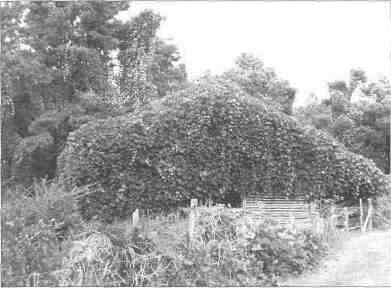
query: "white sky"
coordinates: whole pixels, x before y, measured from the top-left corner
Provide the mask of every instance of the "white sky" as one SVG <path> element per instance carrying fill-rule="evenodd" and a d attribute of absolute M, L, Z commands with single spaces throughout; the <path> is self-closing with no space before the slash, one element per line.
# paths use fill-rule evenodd
<path fill-rule="evenodd" d="M 289 81 L 298 90 L 296 105 L 304 104 L 310 92 L 314 92 L 320 99 L 327 96 L 326 82 L 340 79 L 347 80 L 350 68 L 359 67 L 364 69 L 370 78 L 376 78 L 382 75 L 390 76 L 391 36 L 390 3 L 385 1 L 367 1 L 355 2 L 345 1 L 333 2 L 261 1 L 132 1 L 129 11 L 121 13 L 120 18 L 126 20 L 145 9 L 151 9 L 165 17 L 159 32 L 159 37 L 172 38 L 170 42 L 177 44 L 191 80 L 196 78 L 207 70 L 217 74 L 225 71 L 233 67 L 235 58 L 242 52 L 253 53 L 263 61 L 265 65 L 274 68 L 279 75 Z"/>

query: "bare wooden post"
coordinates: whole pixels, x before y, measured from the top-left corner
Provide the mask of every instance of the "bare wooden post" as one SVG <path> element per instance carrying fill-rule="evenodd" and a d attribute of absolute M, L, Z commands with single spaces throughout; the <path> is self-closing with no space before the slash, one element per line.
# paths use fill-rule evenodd
<path fill-rule="evenodd" d="M 372 206 L 372 202 L 371 198 L 368 198 L 368 210 L 366 219 L 364 225 L 364 233 L 368 228 L 368 230 L 372 229 L 372 211 L 373 207 Z"/>
<path fill-rule="evenodd" d="M 246 205 L 247 207 L 246 199 L 245 195 L 242 201 L 242 203 L 243 215 L 246 216 Z"/>
<path fill-rule="evenodd" d="M 372 218 L 373 212 L 372 199 L 370 198 L 368 198 L 368 207 L 369 205 L 368 211 L 368 215 L 369 219 L 368 224 L 368 230 L 372 230 L 373 228 L 373 216 Z"/>
<path fill-rule="evenodd" d="M 330 209 L 330 215 L 331 213 L 330 220 L 330 228 L 332 232 L 333 236 L 334 235 L 336 234 L 336 230 L 337 218 L 338 217 L 335 213 L 335 205 L 332 205 Z"/>
<path fill-rule="evenodd" d="M 346 207 L 344 207 L 344 223 L 345 231 L 349 231 L 349 215 L 348 208 Z"/>
<path fill-rule="evenodd" d="M 316 215 L 316 211 L 317 211 L 314 203 L 312 202 L 311 202 L 308 207 L 309 209 L 309 213 L 312 227 L 314 228 L 312 229 L 316 229 L 316 221 L 317 223 Z"/>
<path fill-rule="evenodd" d="M 197 216 L 196 213 L 196 209 L 198 204 L 198 200 L 196 199 L 191 199 L 190 205 L 191 211 L 190 209 L 189 221 L 188 230 L 188 234 L 190 242 L 193 242 L 194 238 L 194 233 L 196 220 Z"/>
<path fill-rule="evenodd" d="M 360 197 L 359 201 L 360 209 L 360 231 L 363 232 L 363 207 L 362 200 Z"/>
<path fill-rule="evenodd" d="M 295 229 L 295 220 L 293 215 L 291 211 L 289 214 L 290 229 L 293 230 Z"/>
<path fill-rule="evenodd" d="M 333 204 L 330 209 L 330 213 L 331 225 L 333 229 L 334 229 L 336 225 L 335 220 L 336 216 L 335 218 L 335 207 Z"/>
<path fill-rule="evenodd" d="M 208 207 L 210 208 L 212 205 L 212 200 L 210 197 L 208 200 Z"/>
<path fill-rule="evenodd" d="M 330 208 L 330 215 L 332 215 L 330 216 L 335 215 L 335 206 L 332 204 Z"/>
<path fill-rule="evenodd" d="M 320 211 L 315 211 L 315 218 L 314 216 L 315 222 L 315 230 L 318 235 L 322 235 L 324 231 L 324 221 L 319 212 Z"/>
<path fill-rule="evenodd" d="M 135 228 L 138 226 L 140 217 L 139 214 L 139 209 L 137 209 L 133 212 L 132 217 L 132 227 Z"/>

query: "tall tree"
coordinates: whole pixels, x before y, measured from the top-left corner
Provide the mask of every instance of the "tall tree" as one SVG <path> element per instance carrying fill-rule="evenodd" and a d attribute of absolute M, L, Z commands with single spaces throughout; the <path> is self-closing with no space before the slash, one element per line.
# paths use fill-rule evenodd
<path fill-rule="evenodd" d="M 0 2 L 2 51 L 0 65 L 1 75 L 2 118 L 8 121 L 2 121 L 2 130 L 25 137 L 36 135 L 37 129 L 30 129 L 31 125 L 35 127 L 48 126 L 49 121 L 56 128 L 67 113 L 80 113 L 80 107 L 89 113 L 101 111 L 102 116 L 120 112 L 107 103 L 114 98 L 131 106 L 136 103 L 143 104 L 158 95 L 162 96 L 180 87 L 185 79 L 185 68 L 178 64 L 179 54 L 176 47 L 156 38 L 156 32 L 160 25 L 161 17 L 151 11 L 146 11 L 124 23 L 116 18 L 117 13 L 129 8 L 129 1 L 100 1 L 65 2 L 45 1 L 17 2 Z M 124 101 L 118 96 L 117 90 L 112 81 L 115 65 L 119 61 L 121 71 L 119 84 Z"/>
<path fill-rule="evenodd" d="M 367 82 L 367 77 L 365 73 L 366 72 L 361 69 L 351 69 L 350 74 L 350 80 L 349 89 L 350 95 L 352 95 L 356 88 L 361 85 Z"/>
<path fill-rule="evenodd" d="M 250 54 L 242 53 L 237 59 L 235 68 L 225 73 L 224 76 L 240 85 L 248 94 L 255 97 L 262 98 L 267 101 L 270 101 L 280 106 L 283 111 L 288 114 L 292 114 L 292 106 L 295 98 L 296 90 L 290 86 L 289 82 L 278 77 L 274 70 L 265 66 L 261 60 Z"/>
<path fill-rule="evenodd" d="M 156 32 L 160 25 L 162 17 L 148 10 L 141 13 L 131 21 L 126 22 L 124 26 L 118 31 L 120 41 L 119 46 L 120 80 L 119 78 L 120 94 L 120 102 L 124 105 L 136 108 L 144 104 L 157 95 L 156 86 L 152 83 L 151 74 L 149 72 L 153 59 L 155 44 Z"/>
<path fill-rule="evenodd" d="M 156 87 L 159 97 L 163 97 L 167 94 L 179 89 L 183 88 L 187 80 L 187 77 L 185 65 L 179 63 L 180 57 L 178 49 L 175 45 L 167 43 L 160 39 L 156 39 L 155 44 L 154 54 L 152 64 L 150 68 L 150 72 L 152 76 L 152 81 Z"/>
<path fill-rule="evenodd" d="M 317 127 L 328 132 L 334 136 L 352 151 L 374 160 L 378 167 L 388 174 L 390 173 L 390 129 L 391 107 L 391 87 L 388 78 L 382 78 L 378 81 L 373 82 L 369 82 L 364 71 L 357 69 L 352 69 L 350 75 L 349 86 L 343 81 L 336 81 L 329 84 L 330 98 L 318 105 L 310 105 L 296 111 L 295 115 L 300 118 L 304 119 Z"/>

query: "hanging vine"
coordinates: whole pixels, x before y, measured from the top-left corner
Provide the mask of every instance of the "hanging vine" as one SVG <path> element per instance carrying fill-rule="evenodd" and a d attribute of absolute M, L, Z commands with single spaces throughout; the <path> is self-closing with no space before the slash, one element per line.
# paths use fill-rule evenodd
<path fill-rule="evenodd" d="M 150 71 L 151 64 L 153 60 L 156 32 L 160 24 L 161 17 L 150 11 L 145 11 L 128 24 L 122 36 L 123 38 L 120 44 L 120 50 L 118 55 L 118 59 L 120 64 L 119 79 L 120 95 L 118 102 L 123 105 L 135 108 L 139 107 L 146 103 L 148 99 L 152 98 L 157 95 L 157 91 L 152 82 Z"/>

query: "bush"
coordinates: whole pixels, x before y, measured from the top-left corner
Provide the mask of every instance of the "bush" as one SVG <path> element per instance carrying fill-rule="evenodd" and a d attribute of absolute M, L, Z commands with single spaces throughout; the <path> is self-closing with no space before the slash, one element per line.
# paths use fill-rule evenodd
<path fill-rule="evenodd" d="M 56 169 L 56 148 L 53 137 L 48 133 L 44 133 L 39 135 L 27 137 L 22 139 L 15 149 L 12 165 L 12 175 L 16 181 L 27 185 L 32 183 L 33 179 L 36 178 L 53 177 Z"/>
<path fill-rule="evenodd" d="M 41 115 L 36 119 L 29 125 L 28 130 L 30 135 L 37 135 L 48 132 L 53 136 L 54 138 L 56 134 L 61 134 L 61 130 L 68 119 L 68 114 L 63 112 L 57 111 L 50 111 Z"/>
<path fill-rule="evenodd" d="M 56 172 L 56 165 L 57 157 L 63 150 L 69 133 L 77 129 L 87 122 L 102 118 L 107 117 L 109 112 L 105 112 L 101 102 L 91 100 L 92 96 L 98 97 L 94 94 L 83 93 L 80 97 L 78 104 L 69 104 L 60 111 L 54 110 L 45 112 L 36 119 L 29 125 L 28 130 L 31 137 L 25 138 L 19 148 L 17 157 L 25 159 L 29 159 L 27 164 L 21 160 L 21 164 L 14 163 L 15 173 L 20 173 L 16 179 L 19 183 L 30 184 L 33 177 L 40 178 L 46 176 L 53 177 Z M 25 178 L 28 171 L 33 173 Z M 38 170 L 31 169 L 31 167 L 38 167 Z M 100 103 L 100 107 L 95 102 Z M 90 98 L 85 97 L 90 96 Z"/>
<path fill-rule="evenodd" d="M 201 214 L 196 222 L 198 241 L 195 245 L 186 248 L 186 252 L 191 254 L 185 259 L 195 264 L 189 268 L 186 262 L 182 270 L 191 270 L 199 276 L 198 282 L 176 283 L 172 285 L 200 285 L 204 286 L 217 285 L 233 285 L 237 286 L 264 285 L 277 285 L 278 280 L 289 275 L 297 275 L 308 269 L 316 266 L 327 251 L 327 247 L 323 244 L 320 238 L 316 236 L 309 230 L 298 230 L 294 231 L 268 220 L 257 224 L 249 224 L 248 220 L 237 214 L 233 214 L 230 209 L 223 209 L 214 210 L 208 209 L 201 210 Z M 201 274 L 206 271 L 213 272 L 212 275 Z M 192 276 L 186 277 L 192 281 L 197 280 Z"/>
<path fill-rule="evenodd" d="M 136 207 L 149 209 L 180 206 L 188 203 L 190 198 L 206 199 L 211 198 L 216 201 L 240 206 L 240 199 L 244 193 L 255 193 L 282 197 L 303 196 L 308 199 L 333 198 L 339 201 L 368 197 L 377 193 L 384 176 L 371 161 L 349 152 L 329 136 L 314 129 L 303 129 L 293 118 L 275 110 L 261 100 L 248 96 L 238 87 L 228 82 L 217 79 L 206 79 L 173 95 L 151 103 L 150 107 L 130 116 L 124 116 L 90 123 L 71 133 L 66 146 L 58 161 L 59 171 L 68 184 L 80 186 L 91 184 L 94 190 L 79 202 L 81 212 L 87 220 L 96 215 L 109 222 L 118 217 L 128 217 Z"/>
<path fill-rule="evenodd" d="M 375 199 L 374 212 L 374 226 L 380 228 L 384 228 L 389 229 L 391 226 L 391 175 L 388 175 L 387 178 L 384 189 L 387 189 L 388 193 L 385 194 Z"/>
<path fill-rule="evenodd" d="M 8 121 L 2 123 L 1 132 L 1 177 L 3 184 L 6 179 L 8 179 L 11 175 L 12 159 L 16 148 L 19 143 L 23 138 L 15 131 L 15 129 L 11 123 Z"/>
<path fill-rule="evenodd" d="M 2 263 L 1 268 L 2 286 L 49 286 L 58 284 L 52 272 L 60 268 L 70 237 L 79 230 L 81 219 L 77 211 L 76 202 L 73 193 L 66 192 L 62 186 L 55 182 L 49 183 L 44 181 L 34 183 L 28 193 L 20 186 L 7 190 L 2 198 L 2 216 L 1 220 L 2 230 Z M 35 196 L 25 196 L 31 194 Z"/>
<path fill-rule="evenodd" d="M 96 120 L 97 119 L 93 116 L 89 115 L 85 115 L 81 116 L 70 116 L 69 120 L 69 124 L 71 128 L 71 131 L 77 130 L 79 128 L 84 124 L 90 121 Z"/>
<path fill-rule="evenodd" d="M 126 232 L 126 228 L 121 228 L 121 223 L 116 223 L 112 225 L 99 225 L 91 228 L 83 233 L 83 239 L 74 242 L 70 249 L 60 276 L 62 285 L 69 286 L 82 285 L 111 286 L 251 286 L 276 285 L 280 279 L 288 275 L 301 273 L 305 270 L 318 264 L 320 259 L 324 254 L 327 248 L 309 231 L 292 231 L 271 223 L 262 223 L 258 226 L 251 226 L 242 218 L 231 213 L 230 209 L 201 209 L 196 225 L 197 231 L 195 240 L 190 243 L 185 234 L 171 235 L 175 240 L 175 244 L 171 244 L 165 249 L 137 230 Z M 165 229 L 169 234 L 175 231 L 178 223 L 174 221 Z M 161 234 L 155 237 L 159 241 Z M 79 269 L 82 265 L 83 270 Z"/>

